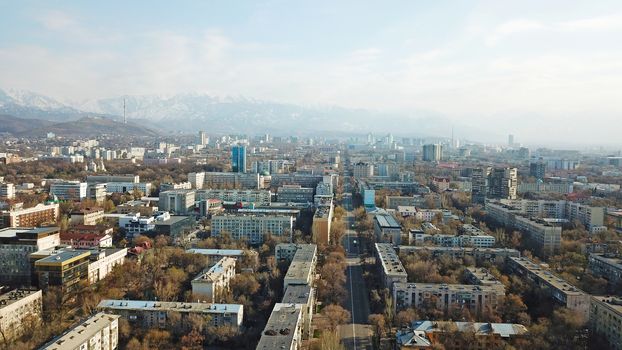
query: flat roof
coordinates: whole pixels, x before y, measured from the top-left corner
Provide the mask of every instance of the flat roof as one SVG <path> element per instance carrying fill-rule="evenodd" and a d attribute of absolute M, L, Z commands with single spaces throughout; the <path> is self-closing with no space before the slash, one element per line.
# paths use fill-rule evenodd
<path fill-rule="evenodd" d="M 244 255 L 244 250 L 234 249 L 214 249 L 194 248 L 190 248 L 192 249 L 187 249 L 186 252 L 190 253 L 206 255 L 227 256 L 240 256 Z"/>
<path fill-rule="evenodd" d="M 101 301 L 96 308 L 100 309 L 123 310 L 152 311 L 165 310 L 171 310 L 181 312 L 192 312 L 215 313 L 242 313 L 243 305 L 237 304 L 221 304 L 199 303 L 177 302 L 146 301 L 142 300 L 117 300 L 107 299 Z"/>
<path fill-rule="evenodd" d="M 313 261 L 316 256 L 317 246 L 313 244 L 303 244 L 297 249 L 295 253 L 285 276 L 285 280 L 296 279 L 301 279 L 306 280 L 312 272 L 314 266 Z"/>
<path fill-rule="evenodd" d="M 313 290 L 311 286 L 307 285 L 288 285 L 285 291 L 281 302 L 284 304 L 307 304 L 311 298 Z"/>
<path fill-rule="evenodd" d="M 374 217 L 376 221 L 377 221 L 379 226 L 383 228 L 401 228 L 401 226 L 392 215 L 386 214 L 378 214 Z"/>
<path fill-rule="evenodd" d="M 593 259 L 599 260 L 608 264 L 615 267 L 617 269 L 618 269 L 622 270 L 622 258 L 616 257 L 609 257 L 604 254 L 602 254 L 592 253 L 591 255 L 590 253 L 590 258 L 595 258 Z"/>
<path fill-rule="evenodd" d="M 527 329 L 524 325 L 518 324 L 503 323 L 465 322 L 441 321 L 417 321 L 413 323 L 413 328 L 415 331 L 434 332 L 441 332 L 447 329 L 456 329 L 461 332 L 473 332 L 479 335 L 487 335 L 498 334 L 503 338 L 507 338 L 514 335 L 520 335 L 528 333 Z"/>
<path fill-rule="evenodd" d="M 95 334 L 99 332 L 106 327 L 107 327 L 121 316 L 99 313 L 74 327 L 41 348 L 43 350 L 52 350 L 75 349 L 79 348 L 82 344 L 86 342 Z"/>
<path fill-rule="evenodd" d="M 617 313 L 617 314 L 622 316 L 622 298 L 615 296 L 592 296 L 592 298 L 606 305 Z"/>
<path fill-rule="evenodd" d="M 457 284 L 431 283 L 408 283 L 398 282 L 393 285 L 394 290 L 410 290 L 415 289 L 421 291 L 442 291 L 440 290 L 448 291 L 457 292 L 455 293 L 464 292 L 493 292 L 497 294 L 505 294 L 505 290 L 497 285 L 479 285 Z"/>
<path fill-rule="evenodd" d="M 548 270 L 528 259 L 524 257 L 510 257 L 510 259 L 520 266 L 536 276 L 540 280 L 545 282 L 551 286 L 569 295 L 581 295 L 585 293 L 576 287 L 570 284 L 565 280 L 555 275 Z"/>
<path fill-rule="evenodd" d="M 290 349 L 292 344 L 296 338 L 295 336 L 301 319 L 301 309 L 294 306 L 287 306 L 273 311 L 266 325 L 256 349 L 267 349 L 271 350 L 278 349 Z M 275 304 L 275 309 L 277 308 Z"/>
<path fill-rule="evenodd" d="M 40 290 L 19 289 L 15 289 L 5 293 L 0 294 L 0 309 L 4 308 L 25 298 L 29 296 L 37 293 L 41 294 Z"/>
<path fill-rule="evenodd" d="M 91 250 L 62 250 L 56 254 L 46 257 L 36 261 L 34 265 L 40 265 L 61 264 L 70 262 L 84 257 L 88 258 L 91 254 Z"/>
<path fill-rule="evenodd" d="M 376 250 L 380 258 L 384 272 L 388 275 L 397 275 L 407 277 L 407 274 L 397 254 L 390 243 L 375 243 Z"/>

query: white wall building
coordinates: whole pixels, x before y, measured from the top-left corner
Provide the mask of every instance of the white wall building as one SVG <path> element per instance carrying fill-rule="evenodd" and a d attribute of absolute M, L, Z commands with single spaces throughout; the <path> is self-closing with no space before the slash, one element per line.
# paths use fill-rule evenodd
<path fill-rule="evenodd" d="M 222 295 L 228 291 L 229 291 L 229 281 L 235 276 L 236 258 L 224 257 L 221 260 L 211 267 L 202 272 L 191 281 L 193 298 L 212 303 L 222 300 Z"/>

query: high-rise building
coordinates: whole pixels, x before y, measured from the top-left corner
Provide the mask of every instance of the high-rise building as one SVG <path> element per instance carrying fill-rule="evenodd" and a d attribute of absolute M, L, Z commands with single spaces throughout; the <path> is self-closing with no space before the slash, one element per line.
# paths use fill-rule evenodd
<path fill-rule="evenodd" d="M 231 164 L 233 172 L 244 173 L 246 172 L 246 146 L 236 145 L 231 148 Z"/>
<path fill-rule="evenodd" d="M 372 177 L 374 174 L 374 168 L 373 164 L 365 163 L 360 162 L 353 165 L 353 176 L 356 178 L 363 178 Z"/>
<path fill-rule="evenodd" d="M 14 184 L 10 183 L 4 183 L 0 182 L 0 198 L 13 199 L 15 198 L 15 188 Z"/>
<path fill-rule="evenodd" d="M 534 162 L 530 163 L 530 176 L 534 177 L 541 180 L 544 179 L 546 170 L 546 163 L 542 162 L 538 161 L 540 162 Z"/>
<path fill-rule="evenodd" d="M 514 136 L 513 134 L 509 134 L 508 137 L 508 145 L 509 147 L 513 147 L 514 145 Z"/>
<path fill-rule="evenodd" d="M 517 199 L 517 188 L 518 184 L 517 175 L 517 168 L 494 168 L 489 176 L 488 191 L 488 197 L 496 199 Z"/>
<path fill-rule="evenodd" d="M 428 161 L 437 162 L 441 160 L 442 160 L 442 145 L 440 144 L 428 144 L 423 146 L 423 161 Z"/>
<path fill-rule="evenodd" d="M 206 145 L 209 143 L 209 139 L 205 131 L 199 131 L 198 134 L 198 143 L 201 145 Z"/>
<path fill-rule="evenodd" d="M 32 268 L 29 259 L 30 254 L 44 249 L 48 249 L 56 246 L 60 244 L 59 228 L 7 228 L 0 231 L 0 262 L 0 283 L 6 285 L 30 285 L 31 281 Z"/>
<path fill-rule="evenodd" d="M 483 167 L 481 168 L 476 168 L 472 169 L 471 179 L 472 185 L 472 189 L 471 193 L 472 203 L 484 204 L 487 196 L 488 190 L 488 179 L 491 172 L 491 167 Z"/>

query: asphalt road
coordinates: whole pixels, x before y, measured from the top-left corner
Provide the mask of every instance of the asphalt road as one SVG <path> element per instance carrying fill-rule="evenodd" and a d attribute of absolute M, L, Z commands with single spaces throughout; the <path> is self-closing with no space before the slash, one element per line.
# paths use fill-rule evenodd
<path fill-rule="evenodd" d="M 355 222 L 351 203 L 351 199 L 346 197 L 342 204 L 347 211 L 346 221 L 347 229 L 342 239 L 342 245 L 346 251 L 347 265 L 347 276 L 346 285 L 348 293 L 347 294 L 346 307 L 350 311 L 352 318 L 352 323 L 340 327 L 340 332 L 343 344 L 349 349 L 361 350 L 366 349 L 372 349 L 371 328 L 367 324 L 370 311 L 369 306 L 368 294 L 363 277 L 363 268 L 360 263 L 361 247 L 361 241 L 357 234 L 352 228 Z"/>

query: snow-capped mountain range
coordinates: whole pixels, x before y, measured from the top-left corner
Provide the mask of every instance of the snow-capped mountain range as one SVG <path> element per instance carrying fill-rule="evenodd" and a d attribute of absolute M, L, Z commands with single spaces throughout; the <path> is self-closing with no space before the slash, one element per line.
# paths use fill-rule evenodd
<path fill-rule="evenodd" d="M 290 104 L 262 101 L 240 97 L 229 97 L 223 98 L 197 93 L 166 96 L 156 95 L 123 96 L 100 99 L 77 103 L 63 103 L 49 97 L 29 91 L 7 89 L 0 91 L 0 113 L 22 118 L 36 118 L 57 121 L 68 121 L 90 116 L 104 117 L 118 120 L 122 120 L 124 99 L 125 100 L 127 120 L 151 123 L 151 127 L 171 131 L 195 131 L 200 129 L 217 133 L 244 133 L 255 134 L 267 132 L 277 134 L 309 134 L 323 132 L 346 134 L 357 134 L 370 132 L 381 132 L 408 133 L 412 136 L 431 135 L 446 135 L 450 123 L 437 114 L 424 111 L 413 112 L 412 115 L 396 114 L 338 107 L 308 107 Z"/>

